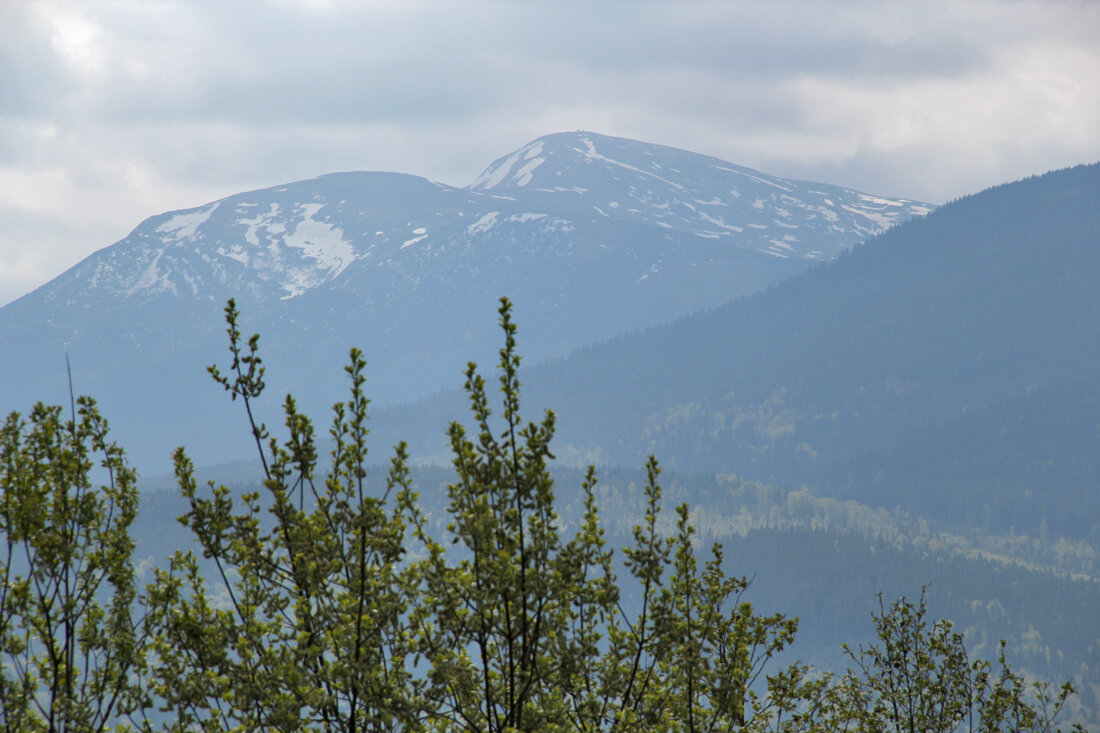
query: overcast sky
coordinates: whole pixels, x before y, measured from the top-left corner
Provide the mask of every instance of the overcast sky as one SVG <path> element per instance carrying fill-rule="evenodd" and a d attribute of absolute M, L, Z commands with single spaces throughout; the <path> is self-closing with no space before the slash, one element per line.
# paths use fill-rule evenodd
<path fill-rule="evenodd" d="M 878 194 L 941 202 L 1000 182 L 1100 158 L 1100 1 L 1046 0 L 1039 2 L 673 1 L 327 2 L 320 1 L 42 2 L 0 0 L 0 305 L 18 297 L 121 238 L 149 215 L 198 205 L 230 194 L 341 170 L 399 170 L 457 186 L 469 184 L 491 161 L 546 133 L 581 129 L 685 148 L 782 176 L 824 181 Z"/>

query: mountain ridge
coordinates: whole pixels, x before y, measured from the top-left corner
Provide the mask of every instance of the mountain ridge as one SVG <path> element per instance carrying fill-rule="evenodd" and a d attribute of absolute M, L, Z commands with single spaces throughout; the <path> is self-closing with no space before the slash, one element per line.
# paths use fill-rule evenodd
<path fill-rule="evenodd" d="M 1005 514 L 1003 529 L 1037 530 L 1043 516 L 1073 534 L 1100 543 L 1100 525 L 1075 510 L 1100 479 L 1100 434 L 1057 433 L 1100 422 L 1097 334 L 1100 330 L 1100 295 L 1093 281 L 1100 264 L 1099 163 L 1059 171 L 981 192 L 884 233 L 833 261 L 759 294 L 586 350 L 570 359 L 531 368 L 526 378 L 537 403 L 556 406 L 563 442 L 574 443 L 582 454 L 598 451 L 611 462 L 631 465 L 653 451 L 673 467 L 736 472 L 791 486 L 807 484 L 825 493 L 949 515 L 968 492 L 974 495 L 975 517 L 989 504 L 990 520 L 999 513 L 994 504 L 1028 508 L 1027 513 Z M 900 467 L 918 465 L 941 482 L 922 489 Z M 982 455 L 966 456 L 963 437 L 980 429 Z M 935 489 L 966 465 L 968 479 L 951 481 L 960 495 Z M 870 451 L 881 457 L 852 474 L 852 460 Z M 1025 472 L 1048 493 L 1028 492 L 1019 476 Z M 996 455 L 1010 440 L 1014 451 L 1011 460 Z M 914 452 L 916 445 L 940 447 L 926 455 Z"/>
<path fill-rule="evenodd" d="M 589 133 L 548 135 L 511 154 L 530 157 L 486 191 L 494 166 L 479 183 L 461 189 L 402 173 L 346 172 L 235 194 L 204 205 L 149 217 L 123 240 L 98 252 L 32 293 L 0 309 L 0 381 L 8 385 L 0 410 L 27 409 L 16 398 L 64 402 L 64 354 L 71 356 L 78 390 L 100 397 L 145 466 L 151 449 L 162 464 L 185 433 L 152 447 L 134 403 L 146 403 L 186 424 L 197 424 L 217 393 L 193 402 L 172 396 L 174 392 L 208 395 L 203 367 L 224 351 L 220 309 L 234 297 L 245 315 L 244 328 L 263 333 L 273 390 L 293 391 L 322 409 L 339 390 L 339 376 L 319 376 L 315 364 L 342 363 L 351 344 L 366 351 L 376 398 L 384 404 L 408 401 L 456 383 L 462 364 L 491 356 L 496 347 L 490 314 L 499 295 L 511 294 L 531 305 L 526 325 L 528 359 L 536 361 L 758 290 L 836 254 L 892 222 L 928 211 L 929 205 L 872 196 L 825 184 L 803 184 L 752 172 L 753 180 L 723 161 L 675 149 Z M 545 177 L 563 190 L 536 190 Z M 212 451 L 211 462 L 235 456 Z M 738 211 L 736 223 L 721 212 Z"/>
<path fill-rule="evenodd" d="M 830 185 L 775 177 L 711 157 L 667 147 L 586 133 L 557 133 L 540 138 L 491 164 L 473 184 L 458 188 L 410 174 L 392 172 L 352 171 L 329 173 L 309 179 L 257 189 L 228 196 L 194 207 L 174 210 L 148 217 L 127 236 L 114 245 L 98 251 L 43 287 L 66 281 L 66 274 L 84 272 L 91 261 L 101 260 L 107 250 L 117 251 L 120 244 L 136 244 L 135 240 L 149 241 L 154 233 L 175 234 L 175 238 L 163 237 L 162 241 L 198 241 L 199 231 L 218 209 L 236 207 L 239 214 L 249 213 L 240 209 L 257 205 L 246 200 L 258 197 L 272 200 L 274 194 L 295 190 L 314 200 L 307 203 L 303 197 L 294 201 L 303 216 L 295 223 L 295 233 L 304 238 L 311 234 L 299 229 L 313 225 L 324 229 L 324 223 L 313 219 L 319 210 L 333 205 L 331 201 L 319 205 L 328 183 L 354 181 L 356 190 L 376 194 L 383 189 L 406 196 L 423 196 L 425 191 L 441 191 L 469 205 L 484 205 L 488 202 L 481 194 L 487 191 L 498 191 L 487 196 L 498 201 L 515 200 L 499 191 L 516 192 L 528 186 L 533 172 L 525 169 L 508 181 L 496 181 L 509 170 L 496 170 L 515 157 L 541 150 L 551 142 L 558 149 L 549 151 L 552 155 L 560 155 L 563 149 L 581 152 L 570 141 L 582 142 L 587 150 L 580 159 L 585 162 L 601 161 L 607 167 L 631 171 L 635 178 L 648 176 L 662 184 L 661 188 L 700 193 L 699 187 L 693 188 L 595 152 L 594 138 L 604 144 L 613 146 L 622 154 L 670 160 L 681 159 L 696 167 L 733 173 L 782 192 L 778 197 L 781 202 L 791 200 L 789 194 L 799 186 L 829 203 L 807 203 L 808 221 L 818 216 L 829 223 L 823 228 L 829 232 L 854 234 L 858 240 L 882 230 L 904 218 L 927 214 L 933 207 L 905 199 L 888 199 Z M 760 246 L 757 250 L 778 257 L 802 256 L 815 261 L 825 261 L 850 245 L 851 241 L 832 246 L 828 251 L 813 249 L 800 251 L 791 245 L 797 238 L 789 234 L 774 239 L 769 246 Z M 695 235 L 705 238 L 730 237 L 734 234 L 745 234 L 743 224 L 730 224 L 698 210 L 692 202 L 682 202 L 705 228 L 692 230 Z M 275 211 L 261 212 L 253 219 L 240 218 L 234 223 L 248 226 L 243 239 L 256 249 L 260 229 L 282 234 L 280 227 L 287 227 L 287 220 L 272 221 L 273 216 L 282 213 L 277 202 Z M 583 201 L 577 205 L 593 208 L 602 217 L 629 221 L 647 218 L 631 215 L 642 213 L 637 209 L 622 208 L 616 200 L 603 207 Z M 761 218 L 790 218 L 790 212 L 781 206 L 765 211 L 763 198 L 757 196 L 748 207 L 742 206 L 739 213 L 744 217 L 747 208 L 762 211 Z M 659 212 L 669 209 L 668 202 L 643 201 L 643 194 L 660 195 L 667 193 L 662 190 L 638 192 L 631 182 L 632 200 Z M 588 193 L 591 189 L 574 186 L 549 188 L 534 185 L 528 190 L 543 193 Z M 410 236 L 402 241 L 402 247 L 410 246 L 430 237 L 426 230 L 422 236 L 417 230 L 428 227 L 414 227 L 407 232 Z M 248 265 L 244 249 L 237 241 L 238 248 L 217 253 Z M 855 202 L 834 204 L 824 190 L 855 195 Z M 694 204 L 727 207 L 731 204 L 715 196 L 707 200 L 695 199 Z M 482 218 L 466 227 L 484 230 L 491 228 L 494 220 Z M 709 190 L 729 184 L 712 175 L 704 181 Z M 576 169 L 577 165 L 571 163 L 556 171 L 557 175 Z M 727 191 L 735 202 L 741 195 L 735 187 Z M 307 252 L 303 255 L 323 260 L 323 252 Z M 106 274 L 102 267 L 92 276 L 93 280 Z M 302 293 L 289 286 L 288 298 Z M 838 221 L 846 214 L 851 215 L 843 227 Z M 541 213 L 528 213 L 529 220 L 546 215 Z M 665 167 L 653 159 L 650 164 L 659 170 Z M 142 290 L 151 286 L 149 281 L 137 283 Z M 734 245 L 749 249 L 753 246 L 734 241 Z M 750 223 L 749 228 L 767 228 L 758 223 Z M 367 258 L 372 248 L 368 246 L 362 256 Z M 384 199 L 388 206 L 395 206 L 395 201 Z M 798 229 L 796 225 L 782 224 L 785 228 Z M 542 163 L 546 158 L 535 158 L 532 162 Z M 354 252 L 347 252 L 345 256 L 354 259 Z M 351 262 L 344 262 L 337 275 Z M 657 217 L 677 220 L 675 216 L 662 216 Z M 329 227 L 329 233 L 334 234 L 337 227 Z M 571 210 L 577 208 L 567 202 L 566 207 Z M 545 198 L 537 198 L 542 203 L 550 202 Z M 681 174 L 682 170 L 673 168 L 674 173 Z M 672 228 L 666 221 L 659 224 Z M 476 202 L 470 195 L 480 196 Z"/>

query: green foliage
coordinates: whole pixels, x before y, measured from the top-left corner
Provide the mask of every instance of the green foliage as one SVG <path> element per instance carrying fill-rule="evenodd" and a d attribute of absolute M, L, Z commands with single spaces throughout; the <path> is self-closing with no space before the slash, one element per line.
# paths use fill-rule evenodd
<path fill-rule="evenodd" d="M 36 404 L 26 420 L 17 413 L 10 414 L 0 430 L 0 719 L 9 731 L 84 731 L 105 729 L 110 723 L 136 712 L 143 704 L 144 638 L 132 615 L 136 593 L 129 527 L 137 514 L 136 474 L 126 463 L 122 449 L 107 440 L 108 427 L 91 398 L 79 398 L 78 419 L 63 421 L 60 407 Z"/>
<path fill-rule="evenodd" d="M 520 415 L 519 363 L 509 302 L 499 309 L 505 340 L 499 363 L 500 416 L 493 416 L 484 378 L 469 364 L 465 382 L 475 428 L 472 436 L 457 422 L 448 429 L 457 477 L 448 490 L 450 520 L 440 540 L 412 493 L 404 446 L 397 447 L 384 495 L 373 497 L 365 490 L 366 422 L 362 356 L 353 349 L 347 370 L 352 382 L 350 399 L 334 406 L 332 463 L 326 475 L 319 470 L 312 425 L 289 396 L 284 404 L 287 438 L 281 443 L 253 420 L 253 402 L 263 391 L 263 369 L 255 336 L 243 346 L 232 301 L 226 311 L 232 361 L 227 376 L 212 366 L 213 377 L 244 405 L 263 460 L 265 489 L 236 498 L 225 485 L 199 492 L 191 463 L 182 449 L 176 453 L 177 479 L 191 506 L 184 518 L 214 569 L 213 582 L 201 572 L 199 557 L 178 553 L 151 587 L 148 601 L 158 660 L 154 689 L 179 729 L 379 730 L 420 729 L 487 731 L 570 730 L 730 729 L 761 709 L 751 689 L 769 658 L 792 640 L 796 623 L 781 616 L 759 617 L 740 597 L 748 582 L 723 576 L 720 546 L 700 569 L 686 506 L 678 507 L 674 535 L 663 535 L 657 461 L 649 461 L 645 517 L 625 555 L 625 566 L 637 586 L 636 613 L 627 613 L 596 506 L 594 469 L 583 480 L 584 512 L 571 533 L 557 513 L 549 469 L 555 416 L 549 411 L 540 423 L 524 423 Z"/>
<path fill-rule="evenodd" d="M 499 312 L 506 339 L 499 361 L 500 420 L 494 425 L 484 382 L 471 363 L 465 382 L 477 433 L 473 439 L 459 423 L 449 429 L 457 481 L 450 485 L 450 545 L 432 539 L 425 524 L 418 521 L 416 534 L 428 554 L 420 566 L 425 585 L 414 618 L 428 664 L 428 720 L 434 727 L 465 730 L 648 730 L 671 727 L 684 730 L 728 729 L 744 723 L 753 697 L 750 688 L 767 660 L 792 640 L 796 623 L 781 616 L 759 617 L 739 598 L 748 581 L 724 577 L 720 546 L 700 571 L 686 505 L 678 508 L 675 534 L 666 538 L 659 529 L 661 491 L 655 458 L 648 461 L 645 518 L 634 531 L 634 546 L 625 550 L 625 564 L 641 595 L 635 615 L 623 611 L 613 557 L 605 542 L 594 497 L 595 473 L 591 467 L 583 483 L 584 513 L 575 532 L 567 539 L 555 510 L 553 486 L 548 467 L 555 415 L 548 411 L 540 423 L 521 422 L 518 367 L 510 305 L 505 299 Z"/>
<path fill-rule="evenodd" d="M 233 301 L 226 309 L 233 360 L 228 378 L 211 366 L 212 376 L 244 404 L 264 469 L 263 490 L 235 498 L 228 487 L 210 485 L 207 497 L 197 487 L 192 463 L 182 448 L 175 453 L 176 475 L 191 508 L 183 518 L 216 571 L 212 579 L 204 576 L 194 553 L 176 553 L 166 571 L 158 571 L 149 595 L 150 621 L 158 631 L 152 646 L 160 660 L 155 679 L 155 690 L 174 719 L 172 730 L 389 730 L 411 726 L 415 720 L 414 685 L 407 660 L 412 648 L 406 622 L 415 574 L 404 562 L 405 513 L 413 498 L 406 485 L 405 455 L 399 448 L 385 496 L 369 496 L 365 484 L 367 400 L 363 392 L 365 361 L 355 349 L 346 370 L 351 382 L 350 398 L 333 406 L 331 466 L 320 475 L 313 425 L 288 395 L 284 404 L 288 437 L 282 444 L 253 419 L 252 401 L 263 392 L 263 368 L 254 336 L 243 351 Z M 392 492 L 396 507 L 386 505 Z"/>
<path fill-rule="evenodd" d="M 837 678 L 826 677 L 806 686 L 800 700 L 803 717 L 784 731 L 875 731 L 905 733 L 953 733 L 959 731 L 1047 733 L 1057 730 L 1055 722 L 1075 690 L 1069 682 L 1056 689 L 1043 682 L 1030 684 L 1006 662 L 1003 641 L 996 666 L 982 659 L 970 660 L 962 636 L 948 620 L 937 620 L 929 626 L 924 592 L 915 604 L 903 597 L 886 607 L 879 596 L 880 610 L 873 618 L 879 643 L 856 649 L 845 648 L 854 666 Z M 1071 730 L 1081 731 L 1079 724 Z"/>

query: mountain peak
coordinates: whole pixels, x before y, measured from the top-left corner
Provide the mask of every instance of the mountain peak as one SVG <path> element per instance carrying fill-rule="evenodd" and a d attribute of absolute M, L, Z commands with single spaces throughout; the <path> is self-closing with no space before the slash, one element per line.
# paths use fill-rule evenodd
<path fill-rule="evenodd" d="M 682 179 L 687 176 L 726 177 L 731 173 L 741 175 L 753 181 L 770 183 L 785 191 L 791 182 L 713 157 L 673 147 L 578 130 L 547 135 L 536 139 L 517 150 L 494 161 L 468 188 L 481 191 L 526 188 L 560 190 L 559 178 L 586 178 L 609 175 L 616 180 L 636 179 L 640 182 L 656 182 L 681 191 L 687 190 Z"/>
<path fill-rule="evenodd" d="M 521 197 L 547 207 L 580 208 L 606 218 L 689 232 L 694 236 L 719 241 L 779 258 L 800 257 L 818 261 L 829 260 L 845 248 L 807 246 L 811 239 L 819 243 L 821 234 L 852 232 L 860 239 L 874 235 L 905 219 L 929 213 L 933 207 L 916 201 L 875 196 L 836 186 L 776 177 L 710 156 L 666 146 L 581 131 L 546 135 L 495 161 L 466 189 L 472 192 Z"/>
<path fill-rule="evenodd" d="M 531 188 L 547 190 L 561 190 L 559 177 L 573 178 L 573 174 L 589 166 L 602 173 L 610 172 L 652 178 L 678 188 L 683 187 L 666 179 L 660 172 L 669 167 L 674 167 L 677 160 L 692 160 L 697 167 L 700 162 L 708 160 L 730 166 L 722 161 L 675 148 L 578 130 L 574 132 L 555 133 L 538 138 L 519 149 L 494 161 L 469 188 L 481 191 L 500 189 Z"/>

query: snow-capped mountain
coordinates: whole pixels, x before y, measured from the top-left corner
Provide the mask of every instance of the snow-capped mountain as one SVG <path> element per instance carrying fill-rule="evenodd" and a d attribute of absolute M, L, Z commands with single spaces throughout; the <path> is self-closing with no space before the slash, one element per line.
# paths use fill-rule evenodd
<path fill-rule="evenodd" d="M 224 333 L 219 311 L 234 296 L 245 315 L 244 329 L 262 333 L 271 384 L 321 407 L 339 398 L 340 363 L 351 345 L 361 346 L 369 358 L 374 399 L 387 403 L 411 399 L 457 383 L 466 360 L 492 361 L 498 339 L 492 320 L 499 295 L 515 300 L 522 350 L 529 360 L 562 355 L 576 347 L 722 303 L 781 280 L 905 219 L 931 211 L 931 205 L 870 195 L 833 186 L 782 179 L 682 150 L 582 132 L 548 135 L 495 162 L 469 187 L 457 188 L 397 173 L 340 173 L 232 196 L 199 207 L 150 217 L 125 238 L 0 311 L 0 410 L 25 409 L 36 399 L 65 402 L 64 354 L 72 359 L 76 389 L 99 397 L 141 465 L 165 466 L 171 445 L 204 441 L 190 426 L 209 421 L 212 399 L 222 400 L 201 367 L 221 358 Z M 173 429 L 148 430 L 150 409 L 163 414 Z M 216 450 L 226 439 L 210 436 L 211 460 L 233 457 Z"/>
<path fill-rule="evenodd" d="M 930 212 L 929 206 L 911 201 L 881 198 L 831 186 L 781 179 L 717 159 L 668 147 L 638 144 L 634 141 L 582 133 L 549 135 L 494 163 L 470 186 L 473 190 L 517 197 L 556 210 L 592 211 L 604 218 L 635 222 L 724 242 L 728 245 L 781 258 L 798 257 L 821 261 L 831 259 L 852 241 L 880 232 L 903 219 Z"/>

